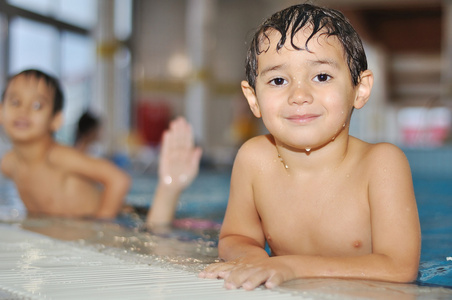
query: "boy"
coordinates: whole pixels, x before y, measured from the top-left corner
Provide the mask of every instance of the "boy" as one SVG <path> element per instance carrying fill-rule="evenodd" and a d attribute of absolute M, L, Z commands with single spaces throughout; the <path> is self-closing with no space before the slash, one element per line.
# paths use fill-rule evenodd
<path fill-rule="evenodd" d="M 269 289 L 291 279 L 311 277 L 333 277 L 405 282 L 414 280 L 417 274 L 420 252 L 420 227 L 409 165 L 402 151 L 390 144 L 369 144 L 348 135 L 349 124 L 353 108 L 362 108 L 369 98 L 374 76 L 367 68 L 366 58 L 359 36 L 340 12 L 305 4 L 290 7 L 275 14 L 260 26 L 254 37 L 247 55 L 247 81 L 242 82 L 242 90 L 254 115 L 262 119 L 270 134 L 253 138 L 245 143 L 238 152 L 232 172 L 229 202 L 220 235 L 219 256 L 224 262 L 208 266 L 199 276 L 209 278 L 224 278 L 226 288 L 254 289 L 262 283 Z M 265 242 L 269 244 L 272 257 L 264 250 Z"/>
<path fill-rule="evenodd" d="M 62 124 L 63 95 L 58 80 L 38 70 L 25 70 L 9 79 L 0 106 L 0 121 L 12 143 L 12 150 L 3 156 L 1 163 L 1 169 L 4 175 L 14 181 L 20 196 L 29 214 L 39 214 L 69 217 L 92 217 L 106 219 L 115 218 L 122 205 L 130 184 L 129 176 L 106 160 L 92 158 L 73 148 L 64 146 L 55 142 L 52 135 Z M 102 190 L 97 184 L 103 185 Z"/>

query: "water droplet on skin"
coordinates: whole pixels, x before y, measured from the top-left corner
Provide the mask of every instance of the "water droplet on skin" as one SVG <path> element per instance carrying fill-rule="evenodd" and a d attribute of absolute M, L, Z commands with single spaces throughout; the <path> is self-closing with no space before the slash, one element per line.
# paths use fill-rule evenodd
<path fill-rule="evenodd" d="M 305 149 L 307 153 L 308 152 L 312 149 L 310 148 L 307 148 Z"/>
<path fill-rule="evenodd" d="M 170 185 L 172 182 L 173 181 L 171 176 L 168 175 L 164 177 L 164 182 L 166 185 Z"/>
<path fill-rule="evenodd" d="M 332 139 L 333 142 L 335 140 L 335 136 L 333 136 Z"/>
<path fill-rule="evenodd" d="M 346 123 L 344 123 L 343 126 L 344 129 L 346 127 Z"/>

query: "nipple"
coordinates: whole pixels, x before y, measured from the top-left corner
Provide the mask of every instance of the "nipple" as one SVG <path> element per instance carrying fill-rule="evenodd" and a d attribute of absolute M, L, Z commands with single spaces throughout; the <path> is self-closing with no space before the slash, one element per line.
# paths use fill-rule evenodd
<path fill-rule="evenodd" d="M 357 249 L 361 248 L 362 246 L 362 242 L 360 240 L 356 240 L 353 244 L 353 247 Z"/>

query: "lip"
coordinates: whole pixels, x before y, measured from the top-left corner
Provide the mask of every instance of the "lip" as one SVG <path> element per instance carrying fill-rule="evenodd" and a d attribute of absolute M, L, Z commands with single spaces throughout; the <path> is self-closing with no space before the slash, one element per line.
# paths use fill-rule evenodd
<path fill-rule="evenodd" d="M 15 120 L 14 123 L 13 122 L 15 128 L 28 128 L 30 123 L 28 120 L 24 119 L 17 119 L 19 120 Z"/>
<path fill-rule="evenodd" d="M 291 115 L 285 118 L 288 120 L 288 121 L 299 124 L 306 124 L 311 122 L 317 119 L 317 118 L 321 116 L 318 114 L 294 114 L 296 115 Z"/>

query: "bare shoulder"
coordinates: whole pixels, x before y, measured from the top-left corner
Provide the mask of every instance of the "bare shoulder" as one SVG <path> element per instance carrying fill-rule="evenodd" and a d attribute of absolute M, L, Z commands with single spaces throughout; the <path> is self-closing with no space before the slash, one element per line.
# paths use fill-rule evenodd
<path fill-rule="evenodd" d="M 403 180 L 411 181 L 411 172 L 408 160 L 403 151 L 395 145 L 390 143 L 382 143 L 370 144 L 356 139 L 353 143 L 353 145 L 355 155 L 354 162 L 359 169 L 360 167 L 363 174 L 368 174 L 370 182 L 382 180 L 382 179 L 394 181 Z"/>
<path fill-rule="evenodd" d="M 87 155 L 72 147 L 71 147 L 56 143 L 50 150 L 48 156 L 48 162 L 61 168 L 67 168 L 71 169 L 74 167 L 80 166 L 82 164 L 90 162 L 92 159 Z"/>
<path fill-rule="evenodd" d="M 54 163 L 67 161 L 68 159 L 73 158 L 77 158 L 85 156 L 85 155 L 78 150 L 77 150 L 72 147 L 66 146 L 61 144 L 55 143 L 53 147 L 50 149 L 48 157 L 49 161 Z"/>
<path fill-rule="evenodd" d="M 365 146 L 363 146 L 364 152 L 363 151 L 364 158 L 367 158 L 368 162 L 375 166 L 379 166 L 395 164 L 400 164 L 404 165 L 409 163 L 404 153 L 400 148 L 393 144 L 389 143 L 383 143 L 371 144 L 365 143 Z"/>
<path fill-rule="evenodd" d="M 240 161 L 245 160 L 249 163 L 258 162 L 262 161 L 262 157 L 269 155 L 273 155 L 273 152 L 276 151 L 275 149 L 273 137 L 270 135 L 261 135 L 252 138 L 245 142 L 240 148 L 238 152 L 236 157 L 236 161 Z"/>
<path fill-rule="evenodd" d="M 17 165 L 16 161 L 16 155 L 14 152 L 10 151 L 6 153 L 5 153 L 1 159 L 1 170 L 4 175 L 8 177 L 11 177 L 15 165 L 16 166 Z"/>

